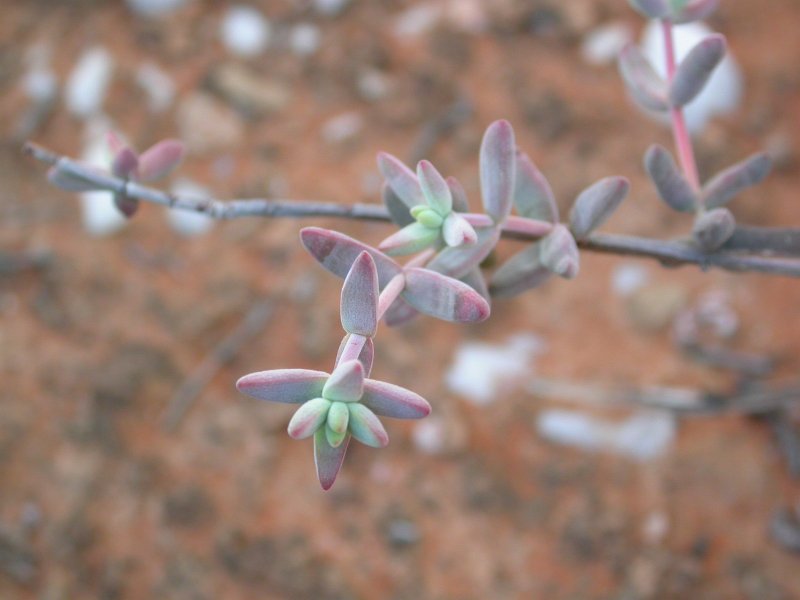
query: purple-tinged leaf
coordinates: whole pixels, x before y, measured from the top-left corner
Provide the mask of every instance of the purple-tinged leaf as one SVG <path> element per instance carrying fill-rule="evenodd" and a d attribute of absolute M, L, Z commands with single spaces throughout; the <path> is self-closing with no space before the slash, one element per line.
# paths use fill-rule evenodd
<path fill-rule="evenodd" d="M 237 381 L 236 386 L 239 391 L 257 399 L 285 403 L 301 403 L 313 398 L 320 396 L 329 375 L 323 372 L 303 369 L 281 369 L 251 373 L 244 376 Z"/>
<path fill-rule="evenodd" d="M 484 276 L 479 267 L 476 267 L 459 280 L 467 284 L 489 303 L 492 300 L 488 290 Z"/>
<path fill-rule="evenodd" d="M 485 320 L 490 315 L 490 307 L 486 300 L 468 285 L 455 279 L 427 269 L 412 268 L 405 270 L 406 285 L 402 295 L 403 299 L 420 312 L 446 321 L 457 322 L 477 322 Z"/>
<path fill-rule="evenodd" d="M 619 56 L 619 65 L 620 73 L 632 98 L 643 108 L 659 112 L 665 112 L 670 108 L 667 99 L 667 84 L 656 72 L 651 64 L 636 44 L 630 43 L 624 47 Z"/>
<path fill-rule="evenodd" d="M 340 433 L 334 432 L 331 428 L 326 426 L 324 429 L 325 431 L 326 439 L 329 445 L 335 448 L 339 447 L 349 435 L 348 431 L 346 430 Z M 349 409 L 348 411 L 348 421 L 349 419 Z"/>
<path fill-rule="evenodd" d="M 401 227 L 405 226 L 414 222 L 414 218 L 410 214 L 409 208 L 399 197 L 394 191 L 389 184 L 384 182 L 382 186 L 382 198 L 385 205 L 393 222 Z"/>
<path fill-rule="evenodd" d="M 673 23 L 677 24 L 690 23 L 688 22 L 703 20 L 716 10 L 720 0 L 690 0 L 685 6 L 672 17 Z"/>
<path fill-rule="evenodd" d="M 669 14 L 670 12 L 670 7 L 667 0 L 628 0 L 631 6 L 642 15 L 651 19 L 659 19 Z"/>
<path fill-rule="evenodd" d="M 365 251 L 360 254 L 353 264 L 344 282 L 341 294 L 341 320 L 344 330 L 350 333 L 371 337 L 375 335 L 377 328 L 377 311 L 379 291 L 377 270 L 374 260 L 369 253 Z"/>
<path fill-rule="evenodd" d="M 436 168 L 427 160 L 423 160 L 418 163 L 417 170 L 417 177 L 428 205 L 442 216 L 448 215 L 452 210 L 452 194 L 446 181 Z"/>
<path fill-rule="evenodd" d="M 370 409 L 360 403 L 351 403 L 347 405 L 350 413 L 349 420 L 349 429 L 352 436 L 356 439 L 364 444 L 372 447 L 381 448 L 387 446 L 389 440 L 387 432 L 378 418 Z"/>
<path fill-rule="evenodd" d="M 152 181 L 163 177 L 167 175 L 177 167 L 183 160 L 185 153 L 185 146 L 181 141 L 174 139 L 167 139 L 157 143 L 142 153 L 139 159 L 139 176 L 142 181 Z"/>
<path fill-rule="evenodd" d="M 540 243 L 529 245 L 528 247 L 513 256 L 493 274 L 490 286 L 490 291 L 493 297 L 500 298 L 511 297 L 533 288 L 537 287 L 546 281 L 552 276 L 552 272 L 546 267 L 542 265 L 540 257 Z"/>
<path fill-rule="evenodd" d="M 676 211 L 685 212 L 693 212 L 697 205 L 697 197 L 690 184 L 680 172 L 671 155 L 665 148 L 657 144 L 651 146 L 646 153 L 644 161 L 645 167 L 659 194 L 663 201 Z"/>
<path fill-rule="evenodd" d="M 349 411 L 345 402 L 334 402 L 331 406 L 327 414 L 327 425 L 333 433 L 339 434 L 343 434 L 347 432 L 349 417 Z M 331 445 L 335 445 L 333 442 Z"/>
<path fill-rule="evenodd" d="M 53 185 L 63 190 L 73 192 L 79 192 L 100 190 L 105 188 L 96 183 L 84 178 L 77 174 L 60 168 L 57 164 L 49 169 L 47 175 L 48 181 Z M 94 172 L 105 177 L 110 176 L 107 172 L 90 165 L 80 165 L 89 171 Z"/>
<path fill-rule="evenodd" d="M 129 148 L 129 145 L 116 132 L 112 131 L 108 131 L 106 134 L 106 142 L 110 150 L 112 155 L 115 155 L 127 148 Z"/>
<path fill-rule="evenodd" d="M 539 243 L 541 264 L 556 274 L 567 279 L 572 279 L 577 276 L 579 269 L 579 254 L 575 239 L 565 225 L 557 224 L 550 233 Z"/>
<path fill-rule="evenodd" d="M 304 439 L 312 436 L 326 422 L 329 410 L 332 404 L 331 402 L 323 398 L 314 398 L 301 405 L 294 414 L 289 423 L 287 429 L 288 435 L 294 439 Z"/>
<path fill-rule="evenodd" d="M 577 240 L 586 239 L 591 232 L 602 224 L 610 217 L 627 195 L 631 184 L 626 178 L 614 176 L 602 179 L 584 190 L 577 197 L 570 214 L 570 229 Z"/>
<path fill-rule="evenodd" d="M 461 183 L 454 176 L 448 176 L 446 180 L 452 196 L 452 207 L 454 211 L 461 213 L 469 212 L 469 204 L 467 195 Z"/>
<path fill-rule="evenodd" d="M 321 396 L 331 401 L 348 402 L 354 402 L 359 400 L 363 392 L 364 370 L 362 363 L 357 360 L 351 360 L 340 364 L 336 367 L 326 383 L 322 391 Z"/>
<path fill-rule="evenodd" d="M 706 252 L 712 252 L 720 248 L 734 233 L 736 226 L 735 219 L 729 210 L 725 208 L 716 208 L 698 216 L 695 221 L 692 234 L 695 240 L 702 250 Z"/>
<path fill-rule="evenodd" d="M 315 462 L 318 478 L 323 490 L 329 490 L 333 485 L 342 465 L 349 443 L 350 438 L 348 435 L 339 446 L 335 447 L 331 446 L 326 437 L 325 427 L 317 430 L 314 436 L 314 440 Z"/>
<path fill-rule="evenodd" d="M 437 228 L 431 228 L 419 223 L 415 222 L 394 233 L 382 241 L 379 245 L 380 250 L 391 256 L 401 256 L 415 253 L 425 249 L 435 244 L 440 236 L 440 230 Z"/>
<path fill-rule="evenodd" d="M 384 321 L 388 327 L 397 327 L 403 325 L 419 315 L 419 311 L 418 311 L 400 297 L 389 307 L 384 316 Z"/>
<path fill-rule="evenodd" d="M 409 209 L 420 204 L 425 204 L 425 198 L 419 181 L 413 171 L 412 171 L 398 159 L 390 154 L 382 152 L 377 156 L 378 168 L 399 199 L 406 204 Z"/>
<path fill-rule="evenodd" d="M 393 260 L 378 250 L 341 233 L 334 231 L 316 227 L 308 227 L 301 230 L 300 234 L 302 243 L 314 258 L 327 270 L 343 279 L 347 276 L 354 261 L 364 251 L 369 252 L 375 262 L 381 290 L 391 279 L 402 271 L 401 267 Z"/>
<path fill-rule="evenodd" d="M 114 193 L 113 200 L 116 207 L 126 218 L 131 218 L 138 210 L 140 202 L 137 198 L 130 197 L 123 194 Z"/>
<path fill-rule="evenodd" d="M 411 216 L 419 223 L 429 228 L 436 229 L 440 228 L 444 220 L 440 213 L 426 205 L 419 205 L 410 210 Z"/>
<path fill-rule="evenodd" d="M 115 176 L 127 179 L 135 179 L 137 176 L 137 171 L 139 163 L 139 158 L 136 152 L 131 148 L 126 146 L 115 154 L 112 164 L 112 172 Z"/>
<path fill-rule="evenodd" d="M 514 194 L 514 204 L 519 214 L 530 219 L 545 221 L 552 223 L 559 222 L 559 213 L 554 194 L 548 181 L 535 165 L 528 155 L 518 151 L 516 155 L 516 174 Z"/>
<path fill-rule="evenodd" d="M 743 190 L 759 183 L 770 173 L 772 163 L 768 155 L 764 153 L 757 153 L 715 175 L 704 187 L 702 192 L 704 207 L 709 208 L 716 208 L 726 204 Z"/>
<path fill-rule="evenodd" d="M 373 366 L 374 354 L 374 343 L 371 337 L 367 337 L 363 345 L 357 360 L 361 363 L 364 369 L 365 377 L 369 375 Z M 352 335 L 348 333 L 342 340 L 337 353 L 336 364 L 338 364 L 343 352 L 348 344 L 351 343 Z"/>
<path fill-rule="evenodd" d="M 510 123 L 505 120 L 499 120 L 491 124 L 487 129 L 484 135 L 480 151 L 480 175 L 482 199 L 485 212 L 494 219 L 495 223 L 501 223 L 508 215 L 511 209 L 513 198 L 515 182 L 516 158 L 516 148 L 514 132 Z"/>
<path fill-rule="evenodd" d="M 724 58 L 726 50 L 726 44 L 724 36 L 715 33 L 698 42 L 680 63 L 669 89 L 669 100 L 673 107 L 682 107 L 694 100 L 706 85 L 714 70 Z"/>
<path fill-rule="evenodd" d="M 495 247 L 500 236 L 500 228 L 493 227 L 476 230 L 477 240 L 475 244 L 456 248 L 448 247 L 439 252 L 426 267 L 430 269 L 455 278 L 461 278 L 473 269 L 479 266 Z"/>
<path fill-rule="evenodd" d="M 481 213 L 458 213 L 460 217 L 462 217 L 474 228 L 487 228 L 494 227 L 494 221 L 488 215 Z"/>
<path fill-rule="evenodd" d="M 416 393 L 396 385 L 381 381 L 366 379 L 364 386 L 364 393 L 360 403 L 367 407 L 377 415 L 394 418 L 407 419 L 419 419 L 428 416 L 431 411 L 431 407 L 427 401 Z"/>
<path fill-rule="evenodd" d="M 466 245 L 474 245 L 477 241 L 477 234 L 475 230 L 465 218 L 457 213 L 451 212 L 444 221 L 442 228 L 442 233 L 445 243 L 451 247 L 460 247 Z"/>

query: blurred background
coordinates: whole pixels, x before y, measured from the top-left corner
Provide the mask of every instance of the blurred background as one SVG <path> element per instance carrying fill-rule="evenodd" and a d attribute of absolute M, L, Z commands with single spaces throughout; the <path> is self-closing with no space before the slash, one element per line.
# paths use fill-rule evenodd
<path fill-rule="evenodd" d="M 291 441 L 284 432 L 292 407 L 262 404 L 236 393 L 234 380 L 250 371 L 288 367 L 330 370 L 341 334 L 338 316 L 339 281 L 316 265 L 297 243 L 300 226 L 326 225 L 375 244 L 389 233 L 386 224 L 249 219 L 216 224 L 184 219 L 147 204 L 128 224 L 102 208 L 108 197 L 80 198 L 48 186 L 44 168 L 19 152 L 25 139 L 102 165 L 104 133 L 112 127 L 141 149 L 164 137 L 181 137 L 189 147 L 185 164 L 163 187 L 231 197 L 273 197 L 379 203 L 376 151 L 386 150 L 412 163 L 424 157 L 460 179 L 478 208 L 477 154 L 483 129 L 498 117 L 512 120 L 520 143 L 551 181 L 565 215 L 578 191 L 603 175 L 629 176 L 633 192 L 604 230 L 663 239 L 687 234 L 692 220 L 663 207 L 643 173 L 640 157 L 651 142 L 671 146 L 670 131 L 639 113 L 627 99 L 613 59 L 623 43 L 640 38 L 645 25 L 623 0 L 269 0 L 233 3 L 204 0 L 5 0 L 0 21 L 0 368 L 0 599 L 142 598 L 501 599 L 800 598 L 800 528 L 789 512 L 798 501 L 796 424 L 790 411 L 683 418 L 623 402 L 656 385 L 725 394 L 756 380 L 754 373 L 709 367 L 681 351 L 676 325 L 701 317 L 715 346 L 776 361 L 764 382 L 785 381 L 799 370 L 800 283 L 786 278 L 664 268 L 654 262 L 582 253 L 582 273 L 574 282 L 554 281 L 517 299 L 495 302 L 490 321 L 467 328 L 426 320 L 378 332 L 374 376 L 417 390 L 435 409 L 425 422 L 389 422 L 390 447 L 378 452 L 353 443 L 333 490 L 323 494 L 315 477 L 311 444 Z M 799 224 L 797 155 L 800 138 L 800 5 L 794 0 L 724 2 L 708 25 L 729 36 L 735 84 L 716 93 L 732 105 L 697 128 L 697 158 L 704 178 L 762 148 L 771 152 L 777 166 L 767 181 L 731 204 L 739 222 L 775 226 Z M 501 258 L 521 248 L 509 241 L 498 250 Z"/>

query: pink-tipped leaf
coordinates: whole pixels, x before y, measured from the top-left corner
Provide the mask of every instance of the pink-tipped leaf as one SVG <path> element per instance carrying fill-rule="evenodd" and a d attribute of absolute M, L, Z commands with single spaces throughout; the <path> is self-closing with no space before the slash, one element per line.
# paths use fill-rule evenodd
<path fill-rule="evenodd" d="M 425 204 L 425 198 L 417 176 L 401 161 L 392 155 L 384 152 L 380 152 L 377 157 L 378 167 L 380 171 L 397 196 L 409 209 L 421 204 Z"/>
<path fill-rule="evenodd" d="M 662 200 L 675 210 L 682 212 L 693 212 L 697 205 L 697 196 L 689 183 L 679 170 L 669 151 L 659 145 L 653 144 L 646 153 L 644 161 L 645 167 Z"/>
<path fill-rule="evenodd" d="M 560 218 L 554 194 L 549 183 L 526 153 L 516 152 L 516 173 L 514 195 L 514 204 L 518 213 L 522 216 L 531 219 L 555 223 Z"/>
<path fill-rule="evenodd" d="M 577 240 L 584 239 L 595 229 L 605 222 L 614 212 L 627 195 L 630 187 L 629 181 L 623 177 L 614 176 L 605 178 L 599 181 L 582 191 L 577 198 L 570 213 L 570 229 Z"/>
<path fill-rule="evenodd" d="M 135 179 L 138 174 L 139 158 L 136 152 L 129 147 L 125 146 L 120 151 L 116 153 L 112 162 L 112 172 L 115 176 L 127 179 Z"/>
<path fill-rule="evenodd" d="M 364 378 L 364 369 L 362 363 L 357 360 L 352 360 L 340 364 L 336 367 L 331 375 L 325 384 L 321 394 L 323 398 L 335 402 L 354 402 L 359 400 L 363 392 Z"/>
<path fill-rule="evenodd" d="M 401 227 L 408 225 L 414 222 L 414 218 L 411 214 L 408 206 L 401 200 L 388 183 L 384 182 L 382 186 L 382 200 L 393 222 Z"/>
<path fill-rule="evenodd" d="M 494 121 L 487 129 L 482 140 L 479 161 L 482 199 L 485 212 L 493 218 L 496 223 L 501 223 L 508 215 L 512 207 L 515 181 L 516 159 L 516 146 L 514 132 L 510 123 L 505 120 Z"/>
<path fill-rule="evenodd" d="M 453 210 L 462 213 L 469 212 L 469 204 L 467 195 L 461 183 L 454 176 L 448 176 L 446 180 L 452 196 L 452 206 Z"/>
<path fill-rule="evenodd" d="M 667 84 L 656 72 L 651 64 L 636 44 L 630 43 L 624 47 L 619 56 L 619 65 L 620 73 L 633 100 L 645 109 L 660 112 L 669 110 L 669 104 L 667 98 Z"/>
<path fill-rule="evenodd" d="M 379 291 L 377 270 L 374 260 L 368 252 L 363 251 L 354 262 L 344 282 L 341 295 L 341 320 L 344 330 L 349 333 L 371 337 L 375 335 L 377 328 L 377 311 Z"/>
<path fill-rule="evenodd" d="M 456 213 L 452 212 L 445 218 L 442 228 L 442 235 L 445 242 L 449 247 L 457 247 L 473 245 L 477 242 L 477 233 L 471 224 L 462 216 Z"/>
<path fill-rule="evenodd" d="M 393 418 L 408 419 L 419 419 L 427 416 L 431 413 L 431 408 L 428 402 L 416 393 L 396 385 L 381 381 L 366 379 L 364 385 L 364 393 L 360 403 L 367 407 L 377 415 Z"/>
<path fill-rule="evenodd" d="M 480 268 L 477 266 L 459 280 L 468 285 L 484 298 L 488 302 L 492 301 L 487 287 L 486 281 Z"/>
<path fill-rule="evenodd" d="M 357 360 L 361 362 L 364 369 L 365 377 L 370 375 L 374 359 L 374 343 L 371 337 L 366 337 L 363 343 Z M 338 364 L 341 356 L 348 344 L 356 343 L 355 336 L 351 334 L 347 334 L 342 340 L 337 353 L 336 364 Z"/>
<path fill-rule="evenodd" d="M 468 285 L 455 279 L 427 269 L 412 268 L 405 271 L 406 285 L 402 295 L 403 299 L 418 311 L 433 317 L 452 322 L 477 322 L 485 320 L 489 316 L 490 308 L 486 300 Z"/>
<path fill-rule="evenodd" d="M 381 290 L 391 279 L 402 271 L 400 266 L 393 260 L 380 251 L 341 233 L 326 229 L 315 227 L 307 227 L 300 231 L 301 241 L 310 254 L 327 270 L 343 279 L 347 276 L 353 263 L 363 251 L 367 251 L 374 258 Z"/>
<path fill-rule="evenodd" d="M 713 34 L 705 38 L 695 45 L 678 66 L 676 73 L 670 85 L 669 94 L 670 103 L 676 107 L 681 107 L 689 103 L 696 98 L 706 85 L 714 70 L 724 58 L 726 50 L 725 37 L 719 34 Z"/>
<path fill-rule="evenodd" d="M 476 231 L 476 243 L 456 248 L 448 247 L 439 252 L 426 266 L 430 269 L 455 278 L 461 278 L 482 263 L 495 247 L 500 237 L 500 230 L 496 227 L 480 229 Z"/>
<path fill-rule="evenodd" d="M 239 391 L 257 399 L 283 403 L 300 403 L 320 396 L 329 375 L 325 372 L 302 369 L 282 369 L 251 373 L 244 376 L 237 381 L 236 386 Z"/>
<path fill-rule="evenodd" d="M 301 405 L 294 414 L 289 423 L 287 429 L 289 436 L 298 440 L 310 437 L 326 422 L 329 410 L 331 406 L 331 402 L 323 398 L 314 398 Z"/>
<path fill-rule="evenodd" d="M 442 216 L 448 215 L 452 209 L 452 194 L 446 181 L 436 168 L 428 160 L 423 160 L 418 163 L 417 170 L 417 177 L 428 205 Z"/>
<path fill-rule="evenodd" d="M 326 438 L 328 443 L 331 447 L 336 448 L 340 446 L 345 440 L 349 435 L 348 431 L 340 432 L 338 433 L 333 431 L 329 426 L 324 427 L 325 433 Z M 349 418 L 349 410 L 348 412 L 348 420 Z"/>
<path fill-rule="evenodd" d="M 724 170 L 711 179 L 703 188 L 703 203 L 706 208 L 715 208 L 723 206 L 745 189 L 761 182 L 770 172 L 772 163 L 768 155 L 764 153 L 758 153 Z"/>
<path fill-rule="evenodd" d="M 370 409 L 360 403 L 351 403 L 347 405 L 350 413 L 349 418 L 349 430 L 353 437 L 362 443 L 372 447 L 381 448 L 387 445 L 389 440 L 387 432 L 378 418 Z"/>
<path fill-rule="evenodd" d="M 388 327 L 397 327 L 406 324 L 420 314 L 417 310 L 400 297 L 391 305 L 384 315 L 384 321 Z"/>
<path fill-rule="evenodd" d="M 539 242 L 541 264 L 556 274 L 567 279 L 572 279 L 577 276 L 579 269 L 579 252 L 574 237 L 564 225 L 558 224 L 552 229 L 554 230 Z"/>
<path fill-rule="evenodd" d="M 157 143 L 141 154 L 139 158 L 139 178 L 144 181 L 152 181 L 164 177 L 174 170 L 183 160 L 185 153 L 185 146 L 181 141 L 174 139 L 166 139 Z"/>
<path fill-rule="evenodd" d="M 349 419 L 349 411 L 345 402 L 334 402 L 331 406 L 327 414 L 327 425 L 331 430 L 334 433 L 341 435 L 345 434 L 347 432 Z M 335 445 L 336 439 L 333 440 L 329 439 L 329 443 L 333 441 L 330 445 Z"/>
<path fill-rule="evenodd" d="M 336 447 L 331 446 L 326 437 L 325 428 L 319 428 L 314 435 L 314 444 L 315 462 L 318 478 L 323 490 L 327 491 L 332 487 L 340 470 L 349 444 L 350 436 L 346 436 L 342 443 Z"/>

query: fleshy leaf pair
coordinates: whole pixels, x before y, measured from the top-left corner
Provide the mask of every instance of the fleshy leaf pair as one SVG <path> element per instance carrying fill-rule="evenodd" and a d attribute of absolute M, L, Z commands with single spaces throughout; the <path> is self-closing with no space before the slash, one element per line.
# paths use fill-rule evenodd
<path fill-rule="evenodd" d="M 238 380 L 237 387 L 241 392 L 261 400 L 301 405 L 295 413 L 288 426 L 288 434 L 296 440 L 314 436 L 315 455 L 318 477 L 323 489 L 330 489 L 339 471 L 351 436 L 371 447 L 385 447 L 388 443 L 388 434 L 377 416 L 407 419 L 418 419 L 427 416 L 431 409 L 427 401 L 413 392 L 395 385 L 366 378 L 363 365 L 357 359 L 339 364 L 331 374 L 319 371 L 296 369 L 273 370 L 249 374 Z"/>
<path fill-rule="evenodd" d="M 632 7 L 646 17 L 653 19 L 664 19 L 676 24 L 686 23 L 704 19 L 717 8 L 719 0 L 628 0 Z"/>
<path fill-rule="evenodd" d="M 404 284 L 399 298 L 417 311 L 446 321 L 459 322 L 475 322 L 485 320 L 489 315 L 490 309 L 488 301 L 466 283 L 432 270 L 419 268 L 403 268 L 392 259 L 378 250 L 341 233 L 317 227 L 309 227 L 301 230 L 301 241 L 308 251 L 329 271 L 342 278 L 347 278 L 356 260 L 366 251 L 375 263 L 379 289 L 383 290 L 397 275 L 403 275 Z"/>

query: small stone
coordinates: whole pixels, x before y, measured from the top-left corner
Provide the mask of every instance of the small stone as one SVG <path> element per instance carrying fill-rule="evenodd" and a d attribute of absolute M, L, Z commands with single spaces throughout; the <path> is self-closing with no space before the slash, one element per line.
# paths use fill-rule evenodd
<path fill-rule="evenodd" d="M 312 55 L 318 50 L 321 40 L 321 34 L 319 28 L 312 24 L 308 23 L 299 23 L 292 28 L 289 35 L 289 45 L 293 53 L 303 57 Z"/>
<path fill-rule="evenodd" d="M 390 80 L 385 74 L 378 70 L 374 69 L 370 69 L 363 72 L 358 76 L 357 83 L 357 90 L 362 99 L 370 102 L 374 102 L 383 99 L 389 94 L 391 87 Z"/>
<path fill-rule="evenodd" d="M 407 9 L 398 16 L 395 21 L 393 26 L 393 30 L 396 36 L 402 38 L 418 38 L 431 31 L 438 23 L 442 16 L 442 11 L 440 5 L 429 3 L 412 6 L 413 7 Z"/>
<path fill-rule="evenodd" d="M 628 297 L 647 284 L 649 278 L 647 269 L 639 263 L 626 263 L 617 266 L 613 271 L 611 277 L 611 287 L 615 294 L 621 297 Z"/>
<path fill-rule="evenodd" d="M 393 519 L 388 524 L 386 534 L 389 544 L 393 547 L 398 548 L 410 546 L 415 544 L 420 540 L 421 536 L 419 531 L 415 523 L 407 519 Z"/>
<path fill-rule="evenodd" d="M 458 415 L 448 414 L 444 416 L 431 416 L 415 424 L 412 433 L 412 440 L 415 446 L 420 452 L 431 455 L 451 455 L 459 453 L 466 448 L 469 436 L 466 425 Z"/>
<path fill-rule="evenodd" d="M 150 17 L 155 17 L 169 14 L 180 8 L 187 3 L 187 0 L 126 0 L 129 7 L 133 12 L 141 16 Z"/>
<path fill-rule="evenodd" d="M 669 284 L 656 284 L 643 287 L 630 296 L 627 305 L 628 316 L 635 327 L 643 332 L 654 332 L 669 326 L 687 302 L 687 293 L 684 288 Z"/>
<path fill-rule="evenodd" d="M 358 112 L 349 112 L 337 116 L 330 119 L 323 124 L 321 132 L 323 138 L 326 142 L 335 144 L 349 141 L 355 138 L 362 130 L 364 123 L 363 117 Z"/>
<path fill-rule="evenodd" d="M 186 144 L 189 151 L 194 154 L 203 154 L 218 150 L 232 148 L 241 143 L 244 137 L 244 127 L 237 114 L 223 104 L 206 94 L 197 92 L 190 95 L 183 100 L 178 108 L 177 117 L 181 138 Z"/>
<path fill-rule="evenodd" d="M 161 113 L 168 109 L 172 104 L 174 100 L 176 92 L 176 86 L 169 74 L 152 62 L 145 62 L 140 65 L 136 72 L 136 83 L 142 88 L 146 95 L 148 100 L 148 109 L 153 113 Z"/>
<path fill-rule="evenodd" d="M 335 17 L 339 15 L 348 7 L 352 0 L 314 0 L 313 4 L 315 12 L 327 17 Z"/>
<path fill-rule="evenodd" d="M 592 65 L 603 66 L 615 63 L 622 48 L 633 39 L 633 33 L 630 26 L 627 22 L 618 21 L 605 24 L 589 32 L 584 38 L 581 48 L 581 53 L 583 60 Z"/>
<path fill-rule="evenodd" d="M 65 91 L 65 100 L 67 108 L 73 115 L 85 118 L 100 112 L 113 74 L 113 60 L 110 53 L 104 48 L 100 46 L 96 46 L 84 51 L 68 78 Z"/>
<path fill-rule="evenodd" d="M 271 33 L 271 26 L 261 12 L 254 8 L 244 5 L 237 5 L 229 8 L 223 17 L 220 33 L 222 42 L 231 53 L 243 57 L 253 57 L 263 52 L 268 45 Z"/>
<path fill-rule="evenodd" d="M 259 116 L 278 111 L 285 107 L 290 99 L 290 93 L 287 87 L 277 82 L 266 80 L 260 75 L 247 67 L 236 63 L 225 63 L 213 71 L 211 78 L 211 85 L 229 102 L 236 108 L 248 115 Z"/>

